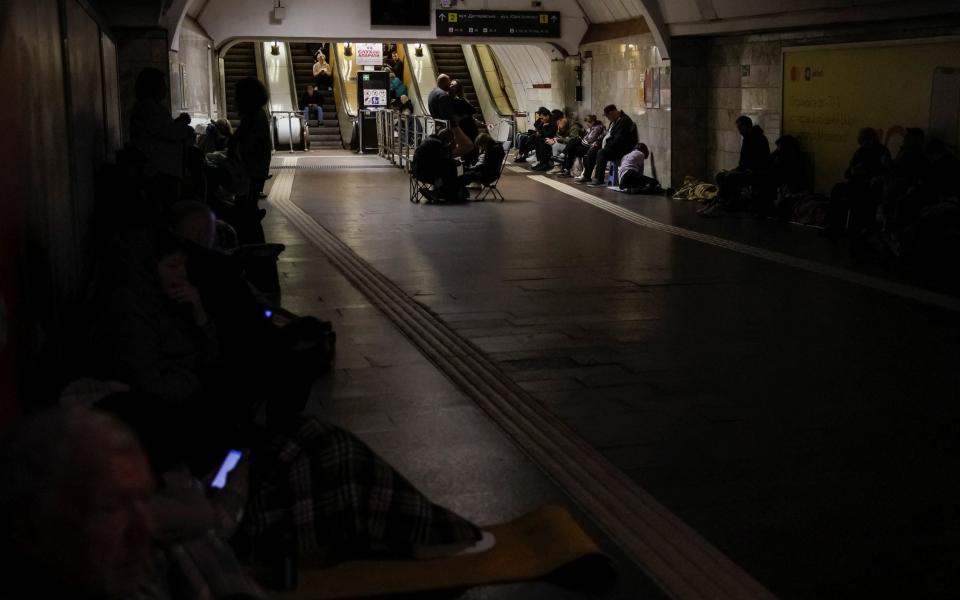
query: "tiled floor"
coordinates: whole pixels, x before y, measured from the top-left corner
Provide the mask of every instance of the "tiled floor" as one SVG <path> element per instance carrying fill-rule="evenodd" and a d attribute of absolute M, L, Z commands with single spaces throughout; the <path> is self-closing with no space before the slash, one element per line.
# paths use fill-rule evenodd
<path fill-rule="evenodd" d="M 856 285 L 636 226 L 520 175 L 508 175 L 501 185 L 508 202 L 421 207 L 407 202 L 406 178 L 398 170 L 298 170 L 292 200 L 376 268 L 469 340 L 608 458 L 783 598 L 949 598 L 951 574 L 960 568 L 957 461 L 960 338 L 956 313 Z M 293 310 L 334 317 L 348 344 L 324 413 L 355 427 L 376 446 L 423 478 L 424 487 L 473 517 L 505 515 L 558 494 L 530 463 L 497 442 L 499 433 L 444 380 L 416 358 L 418 353 L 282 224 L 276 223 L 267 234 L 294 242 L 282 260 L 286 299 Z M 697 220 L 689 204 L 590 190 L 660 221 L 819 261 L 911 282 L 911 276 L 818 238 L 814 232 L 759 220 Z M 523 492 L 515 498 L 503 497 L 490 475 Z M 478 487 L 450 476 L 476 471 Z M 441 397 L 434 403 L 422 395 L 436 385 Z M 449 443 L 463 454 L 444 456 Z"/>
<path fill-rule="evenodd" d="M 287 245 L 279 263 L 284 306 L 292 311 L 333 321 L 338 336 L 338 352 L 335 371 L 317 384 L 308 411 L 354 431 L 430 497 L 481 524 L 502 523 L 544 504 L 566 504 L 613 558 L 619 576 L 612 588 L 593 594 L 546 582 L 535 582 L 476 588 L 451 596 L 465 600 L 571 600 L 596 597 L 623 600 L 657 599 L 662 597 L 654 585 L 601 534 L 492 422 L 409 343 L 384 316 L 371 306 L 320 253 L 279 216 L 272 212 L 264 222 L 267 239 Z"/>

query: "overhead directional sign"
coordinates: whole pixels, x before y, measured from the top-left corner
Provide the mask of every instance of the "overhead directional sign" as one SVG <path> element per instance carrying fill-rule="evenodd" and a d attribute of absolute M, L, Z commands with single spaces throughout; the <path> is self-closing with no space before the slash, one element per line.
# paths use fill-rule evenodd
<path fill-rule="evenodd" d="M 561 17 L 560 12 L 463 10 L 438 10 L 436 14 L 437 36 L 474 37 L 522 37 L 561 38 Z"/>

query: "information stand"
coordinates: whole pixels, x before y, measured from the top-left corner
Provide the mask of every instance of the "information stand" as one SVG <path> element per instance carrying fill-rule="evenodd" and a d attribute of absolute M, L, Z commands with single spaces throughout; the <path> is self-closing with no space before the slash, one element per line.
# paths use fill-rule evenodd
<path fill-rule="evenodd" d="M 357 76 L 357 85 L 358 95 L 357 104 L 361 111 L 358 117 L 360 132 L 360 149 L 361 153 L 378 148 L 377 131 L 375 114 L 363 111 L 379 110 L 388 108 L 389 88 L 389 74 L 384 71 L 358 71 Z"/>

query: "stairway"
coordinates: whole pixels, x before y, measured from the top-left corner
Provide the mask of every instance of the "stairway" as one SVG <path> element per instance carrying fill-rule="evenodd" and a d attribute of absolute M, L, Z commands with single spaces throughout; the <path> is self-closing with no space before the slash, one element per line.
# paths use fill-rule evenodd
<path fill-rule="evenodd" d="M 343 146 L 335 98 L 332 90 L 321 90 L 322 104 L 325 119 L 321 122 L 312 119 L 308 127 L 308 139 L 310 148 L 334 148 L 341 149 Z M 294 76 L 294 80 L 297 90 L 297 102 L 306 89 L 306 85 L 315 83 L 312 73 L 314 59 L 305 43 L 288 43 Z"/>
<path fill-rule="evenodd" d="M 235 93 L 235 86 L 236 82 L 246 77 L 257 77 L 254 42 L 240 42 L 231 47 L 224 56 L 224 89 L 225 93 L 227 118 L 235 129 L 239 125 L 240 117 L 236 104 Z"/>
<path fill-rule="evenodd" d="M 430 48 L 434 58 L 437 74 L 446 74 L 460 82 L 463 87 L 465 99 L 469 101 L 475 108 L 479 109 L 476 91 L 473 83 L 470 74 L 461 45 L 457 44 L 449 45 L 431 44 Z"/>

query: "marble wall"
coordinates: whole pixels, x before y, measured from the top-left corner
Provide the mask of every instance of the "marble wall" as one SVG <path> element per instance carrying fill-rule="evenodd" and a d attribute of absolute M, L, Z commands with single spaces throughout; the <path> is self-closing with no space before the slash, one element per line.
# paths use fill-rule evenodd
<path fill-rule="evenodd" d="M 586 44 L 580 47 L 581 58 L 590 52 L 590 58 L 583 58 L 583 76 L 584 96 L 582 102 L 575 102 L 573 94 L 575 79 L 567 96 L 573 103 L 568 109 L 582 117 L 588 114 L 596 114 L 601 117 L 604 105 L 615 104 L 636 122 L 640 141 L 646 143 L 651 150 L 656 176 L 665 187 L 672 184 L 671 169 L 671 76 L 668 69 L 663 68 L 661 58 L 649 35 L 640 35 L 635 37 Z M 648 67 L 661 68 L 661 89 L 660 108 L 646 108 L 643 92 L 644 77 Z M 568 64 L 567 71 L 572 73 L 578 58 L 567 59 Z M 646 174 L 652 175 L 649 168 Z"/>
<path fill-rule="evenodd" d="M 781 67 L 781 42 L 732 38 L 718 38 L 711 41 L 708 51 L 707 62 L 708 71 L 707 96 L 706 167 L 709 174 L 736 167 L 739 160 L 741 137 L 737 131 L 735 121 L 741 115 L 746 115 L 764 130 L 771 144 L 779 137 L 781 125 L 782 76 Z"/>
<path fill-rule="evenodd" d="M 955 24 L 941 21 L 918 20 L 911 21 L 777 32 L 761 34 L 704 38 L 673 38 L 672 43 L 672 82 L 673 88 L 672 141 L 675 184 L 687 175 L 710 181 L 718 171 L 735 167 L 738 161 L 741 140 L 734 123 L 738 115 L 746 115 L 763 128 L 772 145 L 782 132 L 782 51 L 784 47 L 886 41 L 956 35 L 960 30 Z"/>
<path fill-rule="evenodd" d="M 169 52 L 170 83 L 172 112 L 189 112 L 197 120 L 209 120 L 215 116 L 216 110 L 213 83 L 219 76 L 213 72 L 212 41 L 197 23 L 188 17 L 182 23 L 179 38 L 179 50 Z"/>

